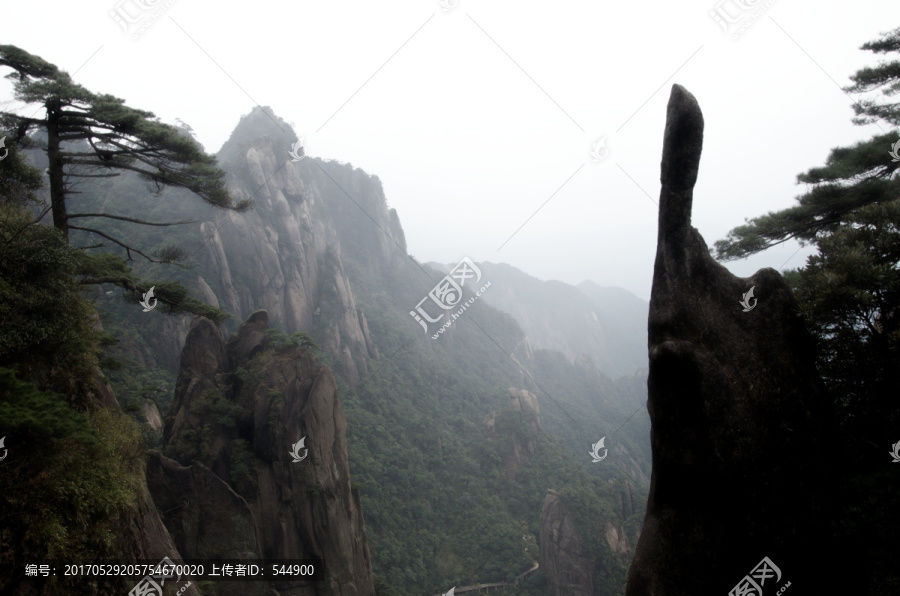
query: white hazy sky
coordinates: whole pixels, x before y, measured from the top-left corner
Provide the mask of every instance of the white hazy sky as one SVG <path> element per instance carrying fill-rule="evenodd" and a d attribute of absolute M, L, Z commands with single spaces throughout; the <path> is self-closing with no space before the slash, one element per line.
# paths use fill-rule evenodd
<path fill-rule="evenodd" d="M 830 149 L 868 138 L 879 128 L 852 126 L 852 100 L 841 89 L 859 67 L 876 64 L 877 57 L 858 46 L 900 25 L 900 5 L 895 0 L 819 1 L 778 0 L 743 11 L 738 0 L 673 2 L 559 1 L 553 3 L 463 0 L 415 0 L 387 2 L 304 0 L 212 3 L 195 0 L 114 0 L 17 2 L 1 0 L 0 43 L 16 45 L 64 69 L 89 90 L 116 95 L 172 124 L 177 116 L 191 125 L 208 151 L 217 152 L 241 117 L 258 104 L 270 106 L 304 138 L 307 154 L 349 163 L 381 178 L 389 204 L 398 210 L 411 254 L 421 261 L 456 262 L 466 255 L 476 261 L 507 262 L 539 278 L 620 286 L 649 299 L 655 249 L 659 170 L 666 104 L 672 83 L 682 84 L 697 97 L 706 119 L 704 150 L 695 196 L 693 221 L 710 245 L 746 218 L 791 206 L 803 187 L 795 184 L 796 174 L 824 163 Z M 760 267 L 800 266 L 810 250 L 789 243 L 728 267 L 746 277 Z M 751 26 L 738 35 L 738 23 L 725 32 L 709 14 L 716 9 Z M 8 80 L 0 81 L 0 109 L 17 109 Z M 151 25 L 140 34 L 136 23 L 126 32 L 110 14 L 117 13 Z M 609 155 L 599 163 L 590 159 L 590 148 L 604 136 Z"/>

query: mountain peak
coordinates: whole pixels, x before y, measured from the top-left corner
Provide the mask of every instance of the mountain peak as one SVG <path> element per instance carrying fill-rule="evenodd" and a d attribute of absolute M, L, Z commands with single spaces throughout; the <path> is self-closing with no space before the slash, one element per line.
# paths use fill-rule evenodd
<path fill-rule="evenodd" d="M 268 106 L 256 106 L 247 114 L 243 115 L 228 140 L 221 148 L 217 157 L 221 161 L 226 161 L 230 155 L 244 146 L 251 144 L 259 139 L 266 138 L 274 141 L 283 144 L 286 152 L 297 141 L 298 137 L 291 126 L 281 118 Z"/>

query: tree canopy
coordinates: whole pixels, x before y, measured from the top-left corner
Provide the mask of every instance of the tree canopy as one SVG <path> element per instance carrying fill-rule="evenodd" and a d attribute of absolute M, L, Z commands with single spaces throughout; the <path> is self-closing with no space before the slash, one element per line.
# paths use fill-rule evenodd
<path fill-rule="evenodd" d="M 900 159 L 894 159 L 891 154 L 899 137 L 895 130 L 848 147 L 839 147 L 832 150 L 824 166 L 810 169 L 797 177 L 798 183 L 811 185 L 810 190 L 796 198 L 798 204 L 790 208 L 756 217 L 731 230 L 726 238 L 715 243 L 716 258 L 727 261 L 741 259 L 792 239 L 812 243 L 822 236 L 831 234 L 840 226 L 851 225 L 854 214 L 867 205 L 886 203 L 900 197 L 900 179 L 897 175 Z M 891 98 L 900 90 L 900 60 L 894 59 L 872 67 L 863 68 L 850 77 L 854 84 L 843 89 L 848 93 L 867 93 L 880 91 L 884 97 Z M 857 125 L 883 121 L 895 128 L 900 125 L 900 103 L 866 98 L 853 105 L 857 117 L 853 120 Z M 881 54 L 900 54 L 900 27 L 865 45 L 860 48 Z"/>
<path fill-rule="evenodd" d="M 185 221 L 150 221 L 128 214 L 107 213 L 104 209 L 80 213 L 69 208 L 69 199 L 80 193 L 76 186 L 82 181 L 116 177 L 129 171 L 150 184 L 148 194 L 159 195 L 165 187 L 186 188 L 210 205 L 240 212 L 248 210 L 253 204 L 249 199 L 235 201 L 224 184 L 225 173 L 217 167 L 215 157 L 206 154 L 184 125 L 178 127 L 163 123 L 150 112 L 126 106 L 124 100 L 107 94 L 97 94 L 73 82 L 69 75 L 41 58 L 12 45 L 0 45 L 0 66 L 12 69 L 6 77 L 14 82 L 14 98 L 38 109 L 30 116 L 0 110 L 0 130 L 9 131 L 5 136 L 12 158 L 5 160 L 0 176 L 4 183 L 0 192 L 0 202 L 22 204 L 38 201 L 35 193 L 43 186 L 42 173 L 16 157 L 18 149 L 41 149 L 48 157 L 49 204 L 37 218 L 37 222 L 51 211 L 54 226 L 68 242 L 70 230 L 81 230 L 110 242 L 124 252 L 129 261 L 135 253 L 154 263 L 179 263 L 185 252 L 170 243 L 149 254 L 129 241 L 127 236 L 104 227 L 101 222 L 111 220 L 141 225 L 166 227 L 191 222 Z M 180 283 L 140 282 L 118 256 L 106 253 L 85 254 L 77 270 L 82 284 L 114 283 L 129 290 L 133 298 L 155 287 L 155 296 L 169 313 L 191 312 L 221 321 L 228 315 L 191 297 Z M 107 246 L 102 243 L 77 248 L 96 249 Z"/>
<path fill-rule="evenodd" d="M 71 220 L 88 217 L 118 219 L 140 224 L 166 226 L 185 222 L 150 222 L 108 213 L 77 213 L 68 211 L 66 200 L 78 192 L 72 187 L 78 179 L 114 177 L 129 170 L 154 185 L 157 194 L 166 186 L 186 188 L 207 202 L 218 207 L 242 211 L 249 209 L 252 203 L 247 199 L 235 202 L 225 187 L 223 171 L 217 168 L 215 158 L 206 154 L 193 138 L 178 128 L 161 122 L 150 112 L 125 106 L 125 101 L 111 95 L 94 93 L 73 82 L 68 74 L 40 58 L 12 45 L 0 45 L 0 64 L 13 70 L 6 77 L 13 81 L 15 98 L 29 105 L 37 104 L 46 113 L 40 118 L 0 111 L 0 126 L 15 133 L 11 135 L 14 142 L 34 143 L 36 139 L 28 134 L 37 130 L 47 138 L 44 148 L 49 159 L 48 173 L 54 226 L 67 237 L 69 229 L 80 229 L 93 232 L 125 248 L 153 260 L 136 249 L 98 229 L 74 225 Z"/>

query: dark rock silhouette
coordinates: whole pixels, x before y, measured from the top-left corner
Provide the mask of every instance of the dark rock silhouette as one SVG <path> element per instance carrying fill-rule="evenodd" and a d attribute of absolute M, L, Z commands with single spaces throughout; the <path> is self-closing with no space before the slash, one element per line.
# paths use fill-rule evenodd
<path fill-rule="evenodd" d="M 647 514 L 628 577 L 627 596 L 728 594 L 767 556 L 778 569 L 781 577 L 751 577 L 767 596 L 791 582 L 791 593 L 859 593 L 839 588 L 842 568 L 830 543 L 829 458 L 835 451 L 836 434 L 829 402 L 814 366 L 813 347 L 786 282 L 777 271 L 766 267 L 747 279 L 736 277 L 712 258 L 700 233 L 691 226 L 692 195 L 698 172 L 704 123 L 696 98 L 676 84 L 669 99 L 662 158 L 657 247 L 649 317 L 649 401 L 653 463 Z M 739 301 L 753 287 L 755 299 L 748 312 Z"/>

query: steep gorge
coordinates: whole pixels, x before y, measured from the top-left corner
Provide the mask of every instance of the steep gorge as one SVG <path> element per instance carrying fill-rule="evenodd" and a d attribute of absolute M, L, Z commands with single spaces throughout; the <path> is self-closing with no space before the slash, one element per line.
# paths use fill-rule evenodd
<path fill-rule="evenodd" d="M 239 331 L 231 320 L 219 331 L 212 325 L 125 307 L 114 293 L 97 298 L 106 323 L 122 337 L 118 354 L 180 374 L 172 399 L 159 392 L 164 440 L 147 465 L 158 507 L 177 542 L 187 553 L 259 553 L 260 558 L 285 551 L 282 543 L 302 544 L 305 553 L 320 554 L 361 530 L 353 514 L 341 522 L 347 527 L 328 537 L 304 507 L 304 490 L 326 499 L 314 515 L 338 514 L 327 506 L 327 498 L 364 507 L 371 568 L 405 594 L 483 580 L 511 581 L 536 560 L 543 499 L 548 488 L 560 488 L 560 498 L 580 515 L 605 508 L 620 545 L 636 540 L 649 459 L 640 430 L 646 423 L 641 374 L 615 381 L 601 374 L 589 359 L 574 364 L 555 351 L 534 350 L 514 318 L 485 304 L 476 304 L 436 342 L 407 314 L 443 275 L 418 264 L 407 254 L 397 212 L 388 207 L 379 179 L 351 166 L 309 157 L 292 163 L 288 150 L 295 137 L 279 129 L 261 108 L 243 118 L 218 156 L 235 199 L 253 197 L 256 209 L 246 214 L 215 212 L 169 191 L 153 206 L 158 217 L 196 219 L 202 223 L 152 242 L 174 241 L 184 246 L 196 268 L 174 274 L 199 297 L 246 320 Z M 282 462 L 292 443 L 328 431 L 259 426 L 293 386 L 324 375 L 301 366 L 294 381 L 285 368 L 288 337 L 302 331 L 322 348 L 315 353 L 331 370 L 346 416 L 346 450 L 355 489 L 343 496 L 336 478 L 285 477 Z M 509 428 L 485 437 L 483 421 L 492 412 L 510 413 L 509 386 L 543 401 L 550 390 L 553 400 L 541 414 L 542 433 L 524 442 L 504 474 L 505 447 L 518 431 Z M 578 470 L 589 444 L 624 423 L 605 466 Z M 593 564 L 610 556 L 611 575 L 601 581 L 623 582 L 626 560 L 604 546 L 605 541 L 586 544 Z M 105 206 L 128 212 L 116 198 L 138 192 L 126 180 L 106 190 Z M 212 523 L 219 514 L 232 517 L 241 531 L 223 532 Z M 352 575 L 367 567 L 355 554 L 340 564 Z M 560 579 L 538 571 L 527 582 L 556 584 Z M 351 586 L 342 575 L 337 590 L 363 593 L 366 584 Z M 141 275 L 158 275 L 156 268 L 135 265 Z M 141 408 L 156 417 L 155 403 L 144 401 Z M 638 498 L 624 498 L 629 478 Z M 579 488 L 565 483 L 595 477 Z M 572 428 L 570 415 L 585 425 L 583 429 Z M 461 482 L 464 491 L 446 491 Z"/>

